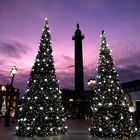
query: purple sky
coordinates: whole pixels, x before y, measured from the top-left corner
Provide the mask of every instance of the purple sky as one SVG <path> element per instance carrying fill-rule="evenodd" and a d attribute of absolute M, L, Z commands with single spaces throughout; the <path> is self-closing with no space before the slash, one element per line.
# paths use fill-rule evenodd
<path fill-rule="evenodd" d="M 112 55 L 119 73 L 121 82 L 126 82 L 140 78 L 140 8 L 140 0 L 68 0 L 0 0 L 0 83 L 3 84 L 10 83 L 10 76 L 9 72 L 12 66 L 16 65 L 18 69 L 14 85 L 21 90 L 22 94 L 23 94 L 32 67 L 34 63 L 44 23 L 45 16 L 48 18 L 52 39 L 52 45 L 54 53 L 55 65 L 58 78 L 60 81 L 60 88 L 74 88 L 74 43 L 72 40 L 72 36 L 75 31 L 77 22 L 80 24 L 80 28 L 85 37 L 83 41 L 84 68 L 85 82 L 85 88 L 87 88 L 86 82 L 90 76 L 96 76 L 96 68 L 99 56 L 100 38 L 101 30 L 106 30 L 107 40 L 109 45 L 112 50 Z"/>

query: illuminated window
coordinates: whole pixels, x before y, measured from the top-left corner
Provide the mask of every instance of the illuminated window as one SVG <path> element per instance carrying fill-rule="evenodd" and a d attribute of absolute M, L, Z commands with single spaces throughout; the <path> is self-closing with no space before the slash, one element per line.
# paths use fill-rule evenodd
<path fill-rule="evenodd" d="M 16 102 L 13 102 L 13 107 L 16 107 Z"/>
<path fill-rule="evenodd" d="M 15 92 L 19 91 L 17 90 L 19 89 L 15 89 Z"/>
<path fill-rule="evenodd" d="M 69 99 L 70 102 L 74 101 L 72 100 L 74 99 Z"/>
<path fill-rule="evenodd" d="M 6 99 L 6 96 L 3 96 L 3 99 Z"/>
<path fill-rule="evenodd" d="M 16 96 L 14 96 L 14 100 L 16 100 Z"/>
<path fill-rule="evenodd" d="M 2 86 L 1 89 L 2 91 L 6 91 L 6 86 Z"/>
<path fill-rule="evenodd" d="M 10 112 L 10 116 L 13 117 L 15 116 L 15 109 L 14 109 Z"/>

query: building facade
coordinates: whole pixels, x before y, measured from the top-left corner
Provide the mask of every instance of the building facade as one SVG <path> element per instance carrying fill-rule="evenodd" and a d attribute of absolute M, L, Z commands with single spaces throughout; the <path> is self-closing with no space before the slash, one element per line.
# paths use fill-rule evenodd
<path fill-rule="evenodd" d="M 0 85 L 0 112 L 2 116 L 4 116 L 7 109 L 9 105 L 10 97 L 11 94 L 11 111 L 10 113 L 11 117 L 16 117 L 16 115 L 18 104 L 19 97 L 20 93 L 19 94 L 19 89 L 12 87 L 9 85 Z"/>
<path fill-rule="evenodd" d="M 94 90 L 89 90 L 82 92 L 84 93 L 80 95 L 76 94 L 76 90 L 62 89 L 62 98 L 65 109 L 66 114 L 67 118 L 74 119 L 83 119 L 90 118 L 92 114 L 91 108 L 92 99 L 94 95 Z M 125 98 L 126 96 L 130 107 L 132 107 L 133 106 L 137 112 L 137 113 L 140 118 L 140 80 L 136 80 L 134 81 L 123 83 L 121 84 L 123 89 L 124 89 L 125 94 Z"/>

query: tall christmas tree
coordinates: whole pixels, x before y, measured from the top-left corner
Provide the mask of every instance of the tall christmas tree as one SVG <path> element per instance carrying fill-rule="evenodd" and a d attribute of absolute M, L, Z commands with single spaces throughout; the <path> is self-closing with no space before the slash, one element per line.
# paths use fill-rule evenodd
<path fill-rule="evenodd" d="M 89 130 L 92 136 L 103 137 L 114 138 L 118 138 L 131 137 L 136 135 L 137 128 L 134 126 L 133 121 L 132 115 L 129 111 L 128 103 L 127 102 L 125 96 L 124 98 L 124 93 L 122 89 L 119 81 L 118 76 L 111 54 L 111 52 L 108 47 L 106 40 L 105 32 L 103 31 L 102 30 L 101 40 L 101 44 L 99 60 L 98 67 L 98 75 L 97 84 L 95 90 L 95 94 L 93 98 L 93 103 L 91 107 L 93 114 L 92 119 L 91 126 Z"/>
<path fill-rule="evenodd" d="M 62 105 L 61 92 L 59 89 L 58 81 L 56 77 L 54 66 L 53 56 L 52 55 L 51 39 L 47 18 L 45 21 L 45 25 L 43 31 L 40 42 L 38 53 L 36 57 L 34 65 L 32 68 L 25 96 L 24 96 L 22 105 L 19 109 L 18 120 L 15 131 L 16 135 L 23 136 L 31 136 L 36 135 L 40 136 L 57 135 L 63 134 L 67 131 L 67 127 L 65 124 L 64 112 L 64 108 Z"/>

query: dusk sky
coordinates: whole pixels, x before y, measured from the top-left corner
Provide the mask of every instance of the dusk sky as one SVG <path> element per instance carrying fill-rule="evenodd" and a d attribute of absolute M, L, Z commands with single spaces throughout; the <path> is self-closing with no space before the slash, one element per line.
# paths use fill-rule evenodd
<path fill-rule="evenodd" d="M 99 57 L 100 39 L 101 30 L 106 30 L 107 41 L 112 52 L 112 56 L 116 64 L 116 67 L 120 76 L 121 82 L 126 82 L 138 79 L 140 79 L 140 0 L 0 0 L 0 84 L 5 84 L 10 83 L 10 70 L 13 65 L 16 65 L 18 69 L 15 79 L 14 84 L 15 87 L 19 88 L 23 96 L 31 70 L 34 63 L 40 40 L 46 17 L 48 18 L 49 26 L 51 32 L 53 52 L 57 77 L 60 81 L 60 88 L 65 88 L 74 89 L 74 44 L 72 37 L 76 29 L 76 24 L 79 23 L 81 31 L 85 35 L 85 39 L 83 41 L 83 52 L 85 85 L 85 89 L 88 88 L 86 84 L 87 80 L 92 76 L 96 76 L 97 72 L 96 71 Z"/>

